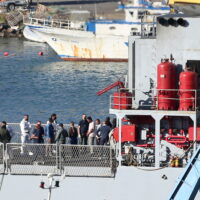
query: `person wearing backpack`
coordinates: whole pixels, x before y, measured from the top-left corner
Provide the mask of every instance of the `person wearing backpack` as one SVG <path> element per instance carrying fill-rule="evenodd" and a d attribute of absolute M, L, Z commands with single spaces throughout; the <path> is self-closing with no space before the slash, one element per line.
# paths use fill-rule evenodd
<path fill-rule="evenodd" d="M 68 137 L 68 133 L 66 129 L 65 129 L 63 124 L 61 122 L 59 125 L 58 131 L 56 135 L 55 141 L 56 141 L 58 145 L 63 144 L 67 143 L 66 142 L 66 138 Z"/>

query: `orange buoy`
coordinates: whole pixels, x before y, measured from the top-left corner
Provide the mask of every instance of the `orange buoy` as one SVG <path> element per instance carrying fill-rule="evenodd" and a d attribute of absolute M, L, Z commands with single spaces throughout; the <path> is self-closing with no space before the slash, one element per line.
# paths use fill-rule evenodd
<path fill-rule="evenodd" d="M 5 56 L 9 56 L 9 52 L 4 52 L 3 56 L 4 55 Z"/>
<path fill-rule="evenodd" d="M 44 53 L 40 51 L 39 53 L 38 51 L 38 56 L 43 56 L 44 54 Z"/>

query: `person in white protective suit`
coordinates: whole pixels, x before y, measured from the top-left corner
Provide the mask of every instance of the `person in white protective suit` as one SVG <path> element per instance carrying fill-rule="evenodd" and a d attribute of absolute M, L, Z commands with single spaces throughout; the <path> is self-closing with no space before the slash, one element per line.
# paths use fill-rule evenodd
<path fill-rule="evenodd" d="M 29 115 L 24 115 L 24 117 L 20 123 L 21 135 L 21 139 L 22 147 L 25 143 L 29 143 L 30 139 L 31 123 L 30 125 L 29 119 Z M 21 149 L 21 153 L 25 153 L 24 152 L 23 146 Z"/>

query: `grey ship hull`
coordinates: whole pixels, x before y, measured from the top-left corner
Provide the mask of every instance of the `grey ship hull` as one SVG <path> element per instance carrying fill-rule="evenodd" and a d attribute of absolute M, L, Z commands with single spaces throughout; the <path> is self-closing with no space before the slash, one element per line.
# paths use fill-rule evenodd
<path fill-rule="evenodd" d="M 82 178 L 78 177 L 67 177 L 60 183 L 60 187 L 52 191 L 52 200 L 63 200 L 70 199 L 77 200 L 81 199 L 86 200 L 129 200 L 127 199 L 142 200 L 148 199 L 151 200 L 161 200 L 167 199 L 174 185 L 177 178 L 181 173 L 183 169 L 181 168 L 165 168 L 158 170 L 148 170 L 148 168 L 124 167 L 119 167 L 117 171 L 115 178 L 94 178 L 86 177 Z M 6 200 L 10 200 L 14 199 L 18 200 L 32 200 L 47 199 L 48 194 L 48 190 L 39 189 L 39 185 L 41 180 L 41 176 L 34 176 L 5 175 L 4 178 L 2 188 L 0 194 L 0 199 Z M 45 175 L 42 179 L 48 184 L 48 180 Z M 198 194 L 196 198 L 197 200 L 199 198 Z M 164 174 L 166 177 L 162 178 Z M 60 177 L 55 177 L 56 179 Z M 2 179 L 1 175 L 0 179 Z"/>

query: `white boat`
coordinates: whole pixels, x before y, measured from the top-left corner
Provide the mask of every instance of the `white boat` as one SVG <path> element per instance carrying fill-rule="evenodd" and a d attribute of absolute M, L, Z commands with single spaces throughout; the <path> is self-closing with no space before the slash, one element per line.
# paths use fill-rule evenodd
<path fill-rule="evenodd" d="M 63 60 L 82 61 L 128 61 L 128 36 L 133 34 L 136 38 L 141 35 L 141 30 L 146 35 L 154 34 L 156 30 L 154 21 L 155 15 L 165 14 L 169 12 L 169 7 L 161 5 L 161 3 L 151 4 L 145 1 L 139 2 L 138 0 L 134 0 L 132 4 L 120 6 L 125 12 L 125 20 L 93 20 L 85 22 L 86 23 L 80 22 L 81 23 L 71 21 L 67 22 L 61 22 L 58 29 L 54 24 L 58 24 L 53 21 L 34 19 L 30 19 L 30 21 L 23 23 L 25 24 L 24 35 L 27 39 L 37 41 L 39 35 L 40 40 L 47 42 Z"/>

